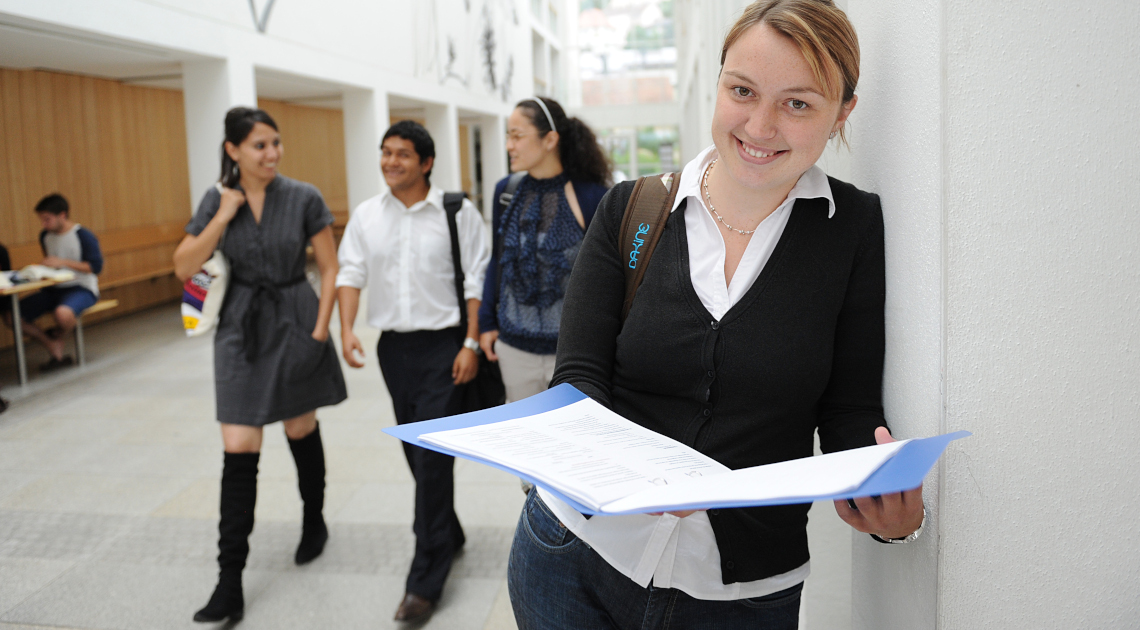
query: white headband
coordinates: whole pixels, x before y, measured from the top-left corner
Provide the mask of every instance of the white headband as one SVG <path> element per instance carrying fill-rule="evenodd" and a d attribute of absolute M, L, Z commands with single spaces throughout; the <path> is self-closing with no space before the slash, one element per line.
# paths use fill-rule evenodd
<path fill-rule="evenodd" d="M 544 113 L 547 119 L 549 124 L 552 131 L 557 131 L 557 130 L 550 112 L 545 104 L 540 97 L 529 99 L 533 101 L 538 104 Z"/>

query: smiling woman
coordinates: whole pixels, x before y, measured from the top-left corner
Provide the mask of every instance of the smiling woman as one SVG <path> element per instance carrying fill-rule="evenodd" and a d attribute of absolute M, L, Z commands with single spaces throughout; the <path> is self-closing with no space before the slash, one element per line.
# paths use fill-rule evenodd
<path fill-rule="evenodd" d="M 712 127 L 713 144 L 686 165 L 675 185 L 676 200 L 625 320 L 622 222 L 635 182 L 620 183 L 602 199 L 565 292 L 553 385 L 568 383 L 632 421 L 679 441 L 734 469 L 812 456 L 815 432 L 825 453 L 891 441 L 880 403 L 884 342 L 884 272 L 882 215 L 878 197 L 826 176 L 815 164 L 830 139 L 839 136 L 854 106 L 859 56 L 856 36 L 844 13 L 829 0 L 764 0 L 748 6 L 725 40 Z M 558 499 L 536 489 L 529 497 L 512 546 L 508 582 L 520 629 L 662 627 L 796 629 L 800 591 L 809 571 L 806 528 L 808 505 L 584 518 Z M 924 519 L 920 489 L 835 505 L 840 516 L 858 530 L 889 539 L 912 539 Z"/>
<path fill-rule="evenodd" d="M 325 479 L 324 453 L 315 409 L 345 400 L 346 387 L 328 330 L 335 297 L 335 280 L 338 268 L 331 228 L 333 217 L 316 187 L 284 177 L 276 172 L 283 150 L 276 123 L 266 111 L 238 107 L 227 112 L 219 183 L 205 194 L 174 255 L 175 272 L 184 279 L 195 272 L 219 248 L 231 265 L 231 281 L 219 319 L 214 348 L 217 415 L 225 448 L 221 489 L 219 535 L 219 582 L 207 605 L 195 614 L 194 621 L 240 620 L 244 611 L 242 579 L 256 500 L 257 473 L 263 426 L 281 420 L 297 466 L 299 488 L 304 505 L 302 538 L 295 555 L 296 564 L 308 563 L 320 554 L 329 535 L 322 515 Z M 306 244 L 311 243 L 322 280 L 319 299 L 306 280 Z"/>

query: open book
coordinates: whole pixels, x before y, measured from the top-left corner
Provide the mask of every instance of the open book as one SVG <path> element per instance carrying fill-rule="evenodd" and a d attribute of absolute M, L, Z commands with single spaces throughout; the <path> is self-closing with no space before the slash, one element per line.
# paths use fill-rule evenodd
<path fill-rule="evenodd" d="M 616 514 L 799 503 L 896 492 L 917 487 L 951 440 L 970 435 L 965 431 L 932 438 L 902 441 L 733 471 L 690 447 L 631 422 L 565 384 L 524 400 L 488 410 L 384 429 L 393 436 L 430 449 L 484 463 L 532 481 L 586 514 Z"/>

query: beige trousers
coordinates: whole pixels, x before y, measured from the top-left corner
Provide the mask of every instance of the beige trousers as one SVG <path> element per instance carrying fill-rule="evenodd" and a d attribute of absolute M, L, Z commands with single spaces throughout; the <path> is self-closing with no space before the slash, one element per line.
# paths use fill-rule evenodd
<path fill-rule="evenodd" d="M 546 390 L 553 376 L 556 355 L 539 355 L 520 350 L 511 346 L 500 339 L 496 341 L 494 349 L 499 358 L 499 364 L 506 392 L 506 403 L 514 402 L 542 392 Z"/>

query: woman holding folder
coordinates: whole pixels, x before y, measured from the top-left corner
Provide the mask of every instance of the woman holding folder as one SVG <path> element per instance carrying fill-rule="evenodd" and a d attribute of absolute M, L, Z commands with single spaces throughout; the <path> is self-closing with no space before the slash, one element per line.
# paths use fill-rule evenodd
<path fill-rule="evenodd" d="M 694 448 L 733 469 L 811 456 L 817 429 L 823 451 L 831 452 L 891 441 L 880 403 L 884 341 L 884 270 L 882 213 L 877 196 L 826 176 L 815 164 L 830 139 L 844 140 L 844 125 L 856 103 L 859 52 L 856 35 L 845 14 L 830 0 L 762 0 L 747 7 L 724 41 L 712 129 L 713 144 L 683 168 L 671 212 L 627 316 L 623 319 L 625 257 L 620 228 L 634 182 L 618 185 L 606 195 L 586 236 L 566 292 L 553 385 L 567 382 L 626 418 Z M 540 489 L 529 494 L 512 546 L 508 575 L 512 604 L 520 628 L 797 628 L 801 586 L 809 571 L 806 525 L 809 504 L 662 514 L 586 517 Z M 919 490 L 835 503 L 840 517 L 883 542 L 910 542 L 920 533 L 925 515 Z"/>

